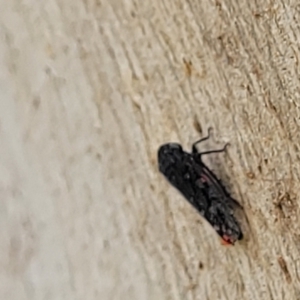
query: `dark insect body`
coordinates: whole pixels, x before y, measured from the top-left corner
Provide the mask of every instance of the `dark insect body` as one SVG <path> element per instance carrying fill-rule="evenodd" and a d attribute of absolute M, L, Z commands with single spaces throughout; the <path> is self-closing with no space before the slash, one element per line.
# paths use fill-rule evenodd
<path fill-rule="evenodd" d="M 242 239 L 243 235 L 240 227 L 233 213 L 236 206 L 242 207 L 232 198 L 220 181 L 206 165 L 202 161 L 201 156 L 206 154 L 223 152 L 226 148 L 227 144 L 221 149 L 202 152 L 198 152 L 196 145 L 210 137 L 210 133 L 209 135 L 197 141 L 193 144 L 191 153 L 184 151 L 179 143 L 170 143 L 160 146 L 158 153 L 158 160 L 159 170 L 174 187 L 177 188 L 193 207 L 210 223 L 226 244 L 233 244 L 238 240 Z"/>

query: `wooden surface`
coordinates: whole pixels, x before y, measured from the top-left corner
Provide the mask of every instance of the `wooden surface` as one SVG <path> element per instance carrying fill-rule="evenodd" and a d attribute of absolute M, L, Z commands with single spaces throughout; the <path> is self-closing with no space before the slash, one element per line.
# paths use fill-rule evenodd
<path fill-rule="evenodd" d="M 0 161 L 1 165 L 0 180 L 1 198 L 0 223 L 0 298 L 13 300 L 70 299 L 140 299 L 300 299 L 300 248 L 299 191 L 300 165 L 299 149 L 300 133 L 300 91 L 299 76 L 300 6 L 297 1 L 199 0 L 177 1 L 166 0 L 40 1 L 3 1 L 0 14 L 0 92 Z M 212 155 L 205 159 L 235 198 L 245 207 L 245 240 L 232 247 L 224 247 L 213 230 L 157 172 L 156 151 L 160 144 L 172 141 L 182 143 L 186 149 L 200 136 L 205 134 L 209 126 L 214 127 L 214 136 L 202 149 L 222 147 L 226 141 L 231 143 L 226 154 Z"/>

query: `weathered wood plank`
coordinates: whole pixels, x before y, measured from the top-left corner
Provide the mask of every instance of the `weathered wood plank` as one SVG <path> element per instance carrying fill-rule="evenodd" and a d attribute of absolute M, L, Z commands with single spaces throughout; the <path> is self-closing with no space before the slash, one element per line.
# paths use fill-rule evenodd
<path fill-rule="evenodd" d="M 25 2 L 7 1 L 1 4 L 0 82 L 1 86 L 0 133 L 0 186 L 2 194 L 0 225 L 0 299 L 279 299 L 300 299 L 299 280 L 299 201 L 297 186 L 300 171 L 299 154 L 299 32 L 300 10 L 296 0 L 285 3 L 278 1 L 187 1 L 120 1 L 114 0 L 75 2 L 48 1 L 44 3 L 29 0 Z M 208 157 L 207 162 L 244 207 L 248 222 L 245 241 L 228 248 L 222 246 L 213 230 L 157 172 L 156 153 L 159 144 L 175 140 L 188 148 L 210 125 L 214 128 L 214 139 L 206 144 L 210 148 L 230 142 L 227 154 Z"/>

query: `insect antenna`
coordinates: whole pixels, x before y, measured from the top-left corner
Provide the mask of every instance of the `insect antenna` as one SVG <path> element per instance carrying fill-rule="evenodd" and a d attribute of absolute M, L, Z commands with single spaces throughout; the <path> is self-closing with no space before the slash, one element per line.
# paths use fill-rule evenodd
<path fill-rule="evenodd" d="M 200 157 L 203 155 L 215 153 L 220 153 L 225 151 L 228 145 L 230 145 L 230 143 L 226 143 L 223 148 L 214 150 L 211 150 L 203 152 L 197 153 L 199 154 L 199 158 Z"/>
<path fill-rule="evenodd" d="M 208 130 L 208 134 L 207 136 L 202 138 L 198 140 L 192 144 L 192 153 L 194 154 L 198 153 L 198 149 L 197 151 L 196 145 L 210 138 L 212 129 L 212 127 L 209 127 Z"/>

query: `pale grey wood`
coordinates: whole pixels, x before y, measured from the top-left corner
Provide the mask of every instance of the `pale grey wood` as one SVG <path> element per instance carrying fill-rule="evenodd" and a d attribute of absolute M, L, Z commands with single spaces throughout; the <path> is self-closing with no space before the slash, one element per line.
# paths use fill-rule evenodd
<path fill-rule="evenodd" d="M 0 92 L 0 162 L 1 214 L 0 221 L 0 299 L 7 299 L 239 299 L 300 299 L 299 280 L 299 145 L 299 25 L 300 11 L 298 2 L 234 1 L 128 1 L 27 1 L 2 1 L 0 13 Z M 214 127 L 214 139 L 205 144 L 204 148 L 221 147 L 226 142 L 232 143 L 226 154 L 207 156 L 207 162 L 244 207 L 249 224 L 245 223 L 245 240 L 232 247 L 223 247 L 213 230 L 157 172 L 156 151 L 160 144 L 171 141 L 181 142 L 187 149 L 199 135 L 199 127 L 205 135 L 208 126 Z"/>

